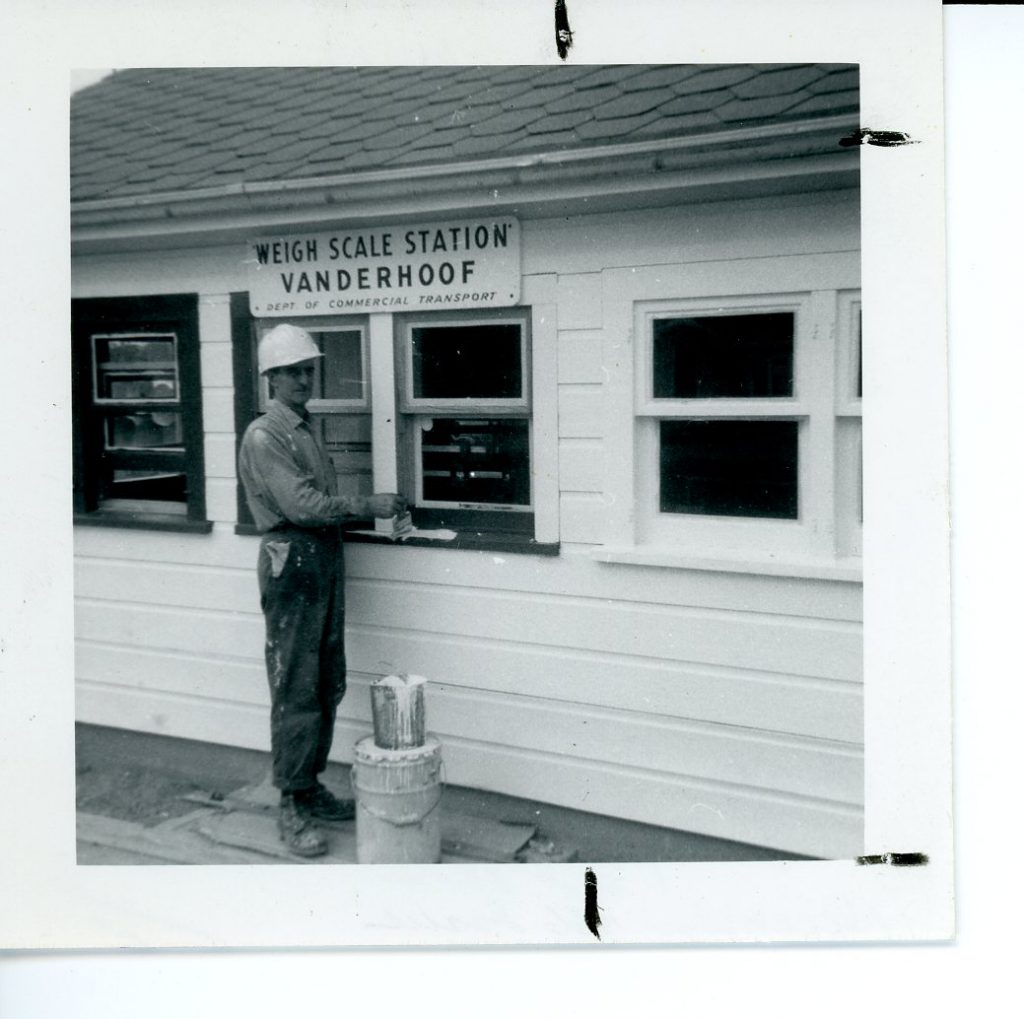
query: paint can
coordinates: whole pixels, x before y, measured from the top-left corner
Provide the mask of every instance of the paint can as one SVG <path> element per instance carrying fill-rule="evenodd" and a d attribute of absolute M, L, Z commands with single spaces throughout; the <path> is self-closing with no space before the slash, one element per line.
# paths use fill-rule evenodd
<path fill-rule="evenodd" d="M 423 746 L 425 738 L 424 677 L 415 675 L 389 675 L 375 681 L 370 685 L 371 703 L 375 742 L 379 747 L 392 750 L 419 747 Z"/>
<path fill-rule="evenodd" d="M 439 806 L 442 794 L 440 779 L 441 749 L 439 741 L 431 736 L 425 737 L 423 746 L 393 750 L 377 746 L 370 735 L 356 743 L 352 775 L 352 783 L 356 799 L 356 838 L 357 860 L 360 864 L 419 863 L 439 863 L 441 854 L 441 827 Z"/>

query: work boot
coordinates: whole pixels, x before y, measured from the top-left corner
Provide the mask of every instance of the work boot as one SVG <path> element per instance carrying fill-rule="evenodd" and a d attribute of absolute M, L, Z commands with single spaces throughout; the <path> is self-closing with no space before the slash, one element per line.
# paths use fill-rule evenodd
<path fill-rule="evenodd" d="M 313 789 L 300 791 L 295 794 L 295 799 L 300 810 L 312 817 L 327 821 L 346 821 L 355 818 L 355 801 L 337 798 L 322 784 L 318 783 Z"/>
<path fill-rule="evenodd" d="M 282 794 L 278 822 L 278 828 L 280 835 L 290 852 L 303 857 L 314 857 L 324 855 L 327 851 L 327 839 L 310 814 L 301 808 L 295 795 Z"/>

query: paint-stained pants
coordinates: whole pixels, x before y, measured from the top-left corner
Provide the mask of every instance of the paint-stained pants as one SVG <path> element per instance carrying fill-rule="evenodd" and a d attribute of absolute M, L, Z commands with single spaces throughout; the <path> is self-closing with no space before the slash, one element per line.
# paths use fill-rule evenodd
<path fill-rule="evenodd" d="M 289 527 L 266 533 L 261 540 L 258 563 L 258 576 L 266 629 L 266 661 L 271 700 L 271 735 L 274 785 L 284 792 L 294 792 L 314 787 L 326 764 L 333 737 L 336 712 L 345 690 L 343 545 L 337 528 L 313 530 Z"/>

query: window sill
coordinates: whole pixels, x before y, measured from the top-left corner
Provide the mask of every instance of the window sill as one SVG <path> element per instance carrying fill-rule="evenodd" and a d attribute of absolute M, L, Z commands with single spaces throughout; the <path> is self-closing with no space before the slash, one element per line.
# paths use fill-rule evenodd
<path fill-rule="evenodd" d="M 84 526 L 147 530 L 187 533 L 210 534 L 213 528 L 213 522 L 206 520 L 191 520 L 186 517 L 168 514 L 140 514 L 96 511 L 92 513 L 75 513 L 73 519 L 74 526 Z"/>
<path fill-rule="evenodd" d="M 482 551 L 511 554 L 524 554 L 546 556 L 558 556 L 560 551 L 559 543 L 540 543 L 528 535 L 512 533 L 473 531 L 456 532 L 455 537 L 448 540 L 436 538 L 409 536 L 395 540 L 386 534 L 360 530 L 345 530 L 345 543 L 384 545 L 404 547 Z"/>
<path fill-rule="evenodd" d="M 858 558 L 828 559 L 792 556 L 725 555 L 716 557 L 694 555 L 678 549 L 658 546 L 598 546 L 590 552 L 591 557 L 599 562 L 758 575 L 843 581 L 861 583 L 863 578 L 862 561 Z"/>

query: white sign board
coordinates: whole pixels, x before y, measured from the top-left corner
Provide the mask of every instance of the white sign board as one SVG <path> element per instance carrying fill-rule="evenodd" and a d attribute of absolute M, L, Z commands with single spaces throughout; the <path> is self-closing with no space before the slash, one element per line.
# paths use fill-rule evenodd
<path fill-rule="evenodd" d="M 520 231 L 518 221 L 511 217 L 484 217 L 471 220 L 260 237 L 249 241 L 247 256 L 251 312 L 257 317 L 341 314 L 353 312 L 447 310 L 462 307 L 490 308 L 516 305 L 520 295 Z"/>

